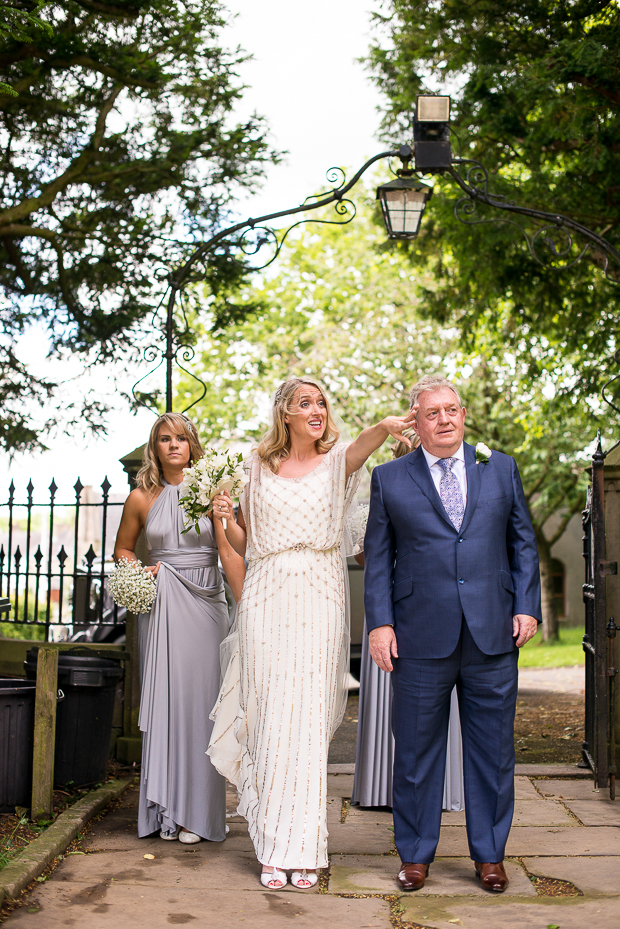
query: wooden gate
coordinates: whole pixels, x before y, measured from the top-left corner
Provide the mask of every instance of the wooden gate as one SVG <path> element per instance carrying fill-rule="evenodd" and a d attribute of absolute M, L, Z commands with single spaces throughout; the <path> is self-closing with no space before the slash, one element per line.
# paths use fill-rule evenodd
<path fill-rule="evenodd" d="M 604 471 L 605 455 L 602 450 L 599 432 L 597 447 L 592 459 L 590 484 L 587 491 L 586 506 L 582 514 L 583 536 L 583 554 L 585 561 L 585 582 L 583 586 L 583 597 L 585 605 L 585 633 L 582 641 L 585 654 L 585 739 L 582 749 L 584 764 L 590 767 L 594 775 L 595 785 L 599 788 L 609 788 L 611 799 L 615 799 L 616 755 L 615 744 L 615 680 L 618 673 L 614 647 L 617 627 L 613 618 L 607 616 L 606 577 L 617 574 L 617 562 L 607 560 L 605 524 L 605 494 Z"/>

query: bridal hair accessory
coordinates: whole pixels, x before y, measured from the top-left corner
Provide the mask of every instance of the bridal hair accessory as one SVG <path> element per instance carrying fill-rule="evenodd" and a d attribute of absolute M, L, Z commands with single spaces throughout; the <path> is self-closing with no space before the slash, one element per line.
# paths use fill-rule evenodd
<path fill-rule="evenodd" d="M 179 503 L 186 515 L 183 535 L 193 527 L 200 536 L 199 520 L 209 512 L 214 495 L 227 491 L 233 497 L 238 496 L 248 479 L 242 466 L 243 454 L 231 454 L 228 450 L 220 452 L 209 448 L 203 457 L 191 467 L 183 469 L 184 477 L 180 491 Z M 224 517 L 222 521 L 223 529 L 227 529 L 227 521 Z"/>
<path fill-rule="evenodd" d="M 107 582 L 109 592 L 116 604 L 125 608 L 134 613 L 143 613 L 148 612 L 156 596 L 156 583 L 154 575 L 139 561 L 121 557 Z"/>
<path fill-rule="evenodd" d="M 475 449 L 476 463 L 482 463 L 487 464 L 492 454 L 492 450 L 482 442 L 476 443 Z"/>

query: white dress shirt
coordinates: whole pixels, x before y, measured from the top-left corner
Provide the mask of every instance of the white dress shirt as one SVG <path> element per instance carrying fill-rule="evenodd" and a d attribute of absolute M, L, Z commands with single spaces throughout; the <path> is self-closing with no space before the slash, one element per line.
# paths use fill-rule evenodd
<path fill-rule="evenodd" d="M 458 480 L 463 499 L 463 505 L 465 508 L 467 501 L 467 482 L 463 442 L 460 447 L 453 455 L 449 456 L 456 459 L 452 467 L 452 472 Z M 439 457 L 431 454 L 422 446 L 422 450 L 428 464 L 436 488 L 439 495 L 440 481 L 444 470 L 437 463 L 440 459 Z"/>

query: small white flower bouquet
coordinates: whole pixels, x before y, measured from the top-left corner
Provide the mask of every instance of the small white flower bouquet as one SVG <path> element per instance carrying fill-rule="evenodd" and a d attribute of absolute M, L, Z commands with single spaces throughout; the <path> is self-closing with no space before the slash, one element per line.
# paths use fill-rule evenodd
<path fill-rule="evenodd" d="M 196 462 L 192 467 L 184 469 L 184 478 L 181 488 L 179 502 L 186 515 L 184 534 L 193 526 L 200 535 L 199 520 L 208 513 L 213 497 L 227 490 L 232 497 L 238 496 L 248 479 L 242 466 L 243 455 L 241 453 L 233 454 L 227 451 L 218 452 L 213 449 L 208 449 L 203 458 Z M 222 519 L 223 528 L 227 529 L 227 521 Z"/>
<path fill-rule="evenodd" d="M 156 596 L 156 583 L 154 575 L 139 561 L 120 558 L 114 571 L 107 580 L 108 589 L 115 603 L 126 608 L 133 613 L 143 613 L 148 612 Z"/>
<path fill-rule="evenodd" d="M 346 529 L 348 532 L 347 543 L 354 555 L 359 554 L 364 551 L 364 541 L 368 519 L 369 507 L 367 504 L 358 504 L 353 513 L 347 520 Z"/>
<path fill-rule="evenodd" d="M 369 512 L 369 505 L 365 504 L 358 504 L 351 522 L 351 531 L 355 539 L 362 538 L 365 534 Z"/>

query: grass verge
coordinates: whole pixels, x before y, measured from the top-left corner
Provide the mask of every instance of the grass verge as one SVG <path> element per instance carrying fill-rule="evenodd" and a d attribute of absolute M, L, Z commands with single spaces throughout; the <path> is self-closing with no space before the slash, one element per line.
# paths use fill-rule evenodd
<path fill-rule="evenodd" d="M 519 660 L 519 668 L 538 667 L 565 667 L 580 666 L 584 664 L 584 654 L 582 646 L 583 629 L 579 627 L 561 629 L 559 640 L 552 643 L 543 641 L 540 632 L 522 648 Z"/>

